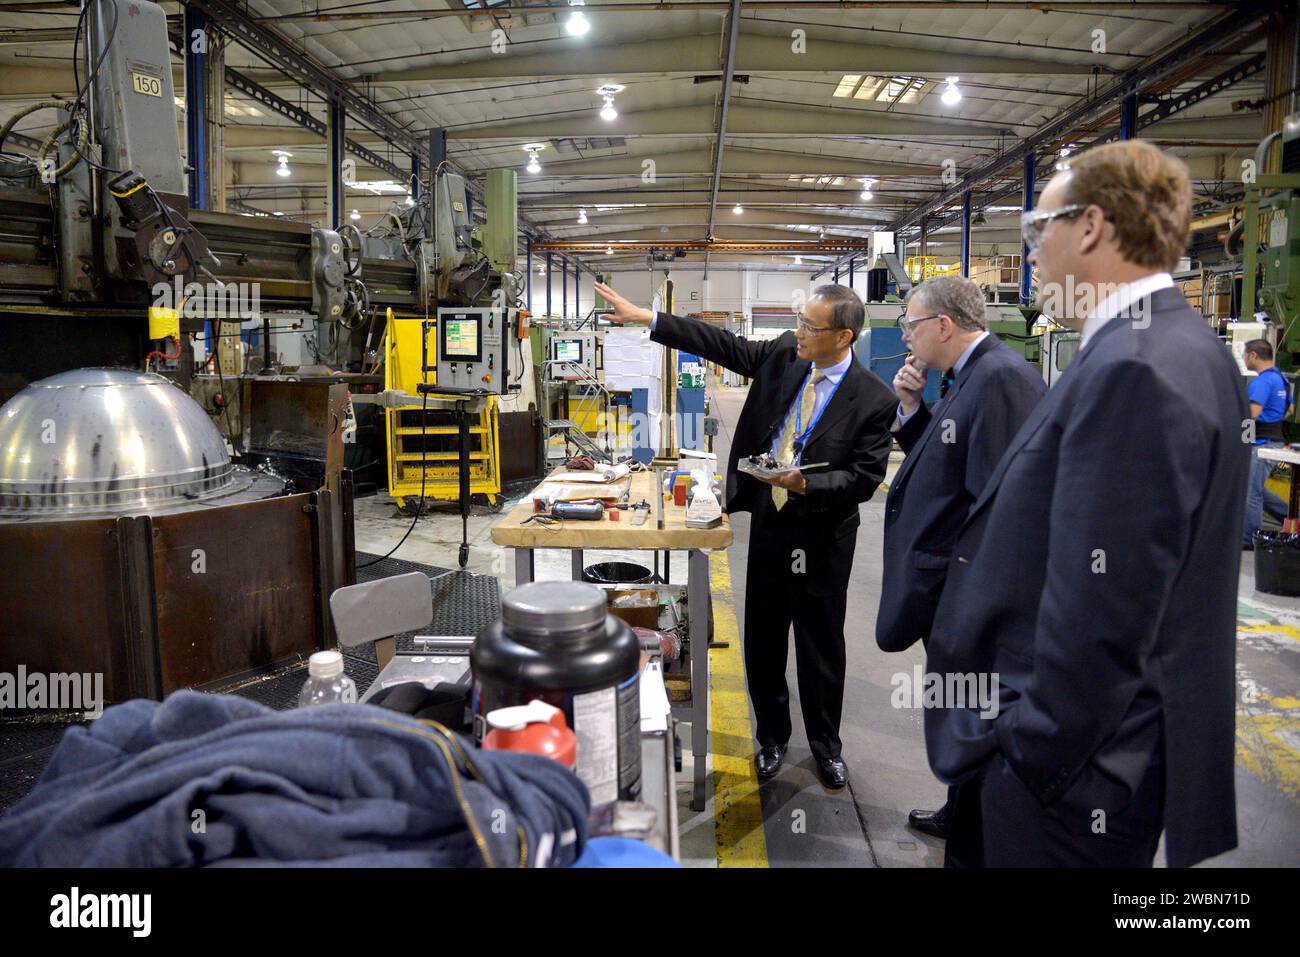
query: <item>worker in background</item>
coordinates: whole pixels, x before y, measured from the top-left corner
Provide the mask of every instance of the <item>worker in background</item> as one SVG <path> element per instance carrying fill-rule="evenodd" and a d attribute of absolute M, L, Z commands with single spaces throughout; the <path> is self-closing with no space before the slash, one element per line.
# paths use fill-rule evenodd
<path fill-rule="evenodd" d="M 1186 166 L 1145 141 L 1133 140 L 1099 146 L 1070 159 L 1021 222 L 1043 297 L 1057 297 L 1056 319 L 1081 332 L 1080 351 L 1012 441 L 957 537 L 928 644 L 927 671 L 943 676 L 990 675 L 998 679 L 997 709 L 952 706 L 925 710 L 927 749 L 933 771 L 979 808 L 954 808 L 951 833 L 977 819 L 986 866 L 1150 866 L 1163 828 L 1169 866 L 1188 866 L 1236 846 L 1234 774 L 1235 634 L 1242 509 L 1251 459 L 1241 425 L 1248 415 L 1236 362 L 1172 283 L 1171 273 L 1189 242 L 1191 190 Z"/>
<path fill-rule="evenodd" d="M 958 530 L 1014 435 L 1047 390 L 1041 374 L 1019 354 L 988 332 L 984 294 L 974 282 L 958 276 L 939 276 L 911 290 L 899 325 L 911 354 L 892 381 L 899 400 L 894 435 L 907 456 L 891 483 L 885 508 L 883 577 L 876 626 L 876 641 L 883 651 L 902 651 L 928 638 Z M 937 811 L 912 810 L 908 817 L 909 825 L 932 836 L 948 838 L 952 788 L 947 803 Z M 931 410 L 922 401 L 927 367 L 944 371 L 941 398 Z M 965 853 L 955 842 L 948 842 L 946 859 L 955 866 L 979 861 L 978 851 Z"/>
<path fill-rule="evenodd" d="M 798 315 L 797 329 L 770 340 L 749 341 L 702 322 L 636 307 L 599 282 L 595 291 L 609 302 L 617 321 L 650 326 L 652 340 L 705 358 L 753 380 L 734 432 L 726 474 L 725 511 L 752 513 L 746 577 L 743 644 L 748 689 L 756 717 L 757 771 L 761 780 L 771 778 L 781 767 L 792 731 L 786 673 L 790 631 L 793 624 L 800 704 L 819 779 L 829 788 L 841 788 L 848 782 L 839 734 L 846 665 L 844 631 L 848 585 L 859 524 L 859 504 L 870 499 L 885 475 L 897 402 L 887 386 L 855 360 L 852 350 L 866 318 L 863 304 L 852 290 L 838 285 L 819 286 Z M 740 457 L 769 454 L 796 466 L 765 483 L 736 469 Z M 801 462 L 828 464 L 805 475 L 796 465 Z"/>
<path fill-rule="evenodd" d="M 1245 525 L 1243 532 L 1243 548 L 1253 551 L 1253 535 L 1260 529 L 1264 512 L 1280 522 L 1287 517 L 1289 505 L 1265 486 L 1273 464 L 1255 454 L 1260 446 L 1277 446 L 1283 443 L 1282 421 L 1291 415 L 1293 408 L 1286 379 L 1275 366 L 1273 348 L 1267 340 L 1257 339 L 1245 343 L 1244 362 L 1248 370 L 1256 374 L 1247 386 L 1250 414 L 1255 423 L 1255 441 L 1252 450 L 1252 470 L 1248 489 Z"/>

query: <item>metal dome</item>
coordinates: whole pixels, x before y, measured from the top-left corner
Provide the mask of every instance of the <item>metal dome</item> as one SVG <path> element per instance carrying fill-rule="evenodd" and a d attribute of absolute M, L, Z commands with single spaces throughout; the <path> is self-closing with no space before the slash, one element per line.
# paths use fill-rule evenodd
<path fill-rule="evenodd" d="M 61 373 L 31 384 L 0 408 L 0 517 L 35 517 L 142 510 L 151 512 L 228 493 L 240 478 L 222 439 L 204 409 L 162 375 L 118 369 L 80 369 Z"/>

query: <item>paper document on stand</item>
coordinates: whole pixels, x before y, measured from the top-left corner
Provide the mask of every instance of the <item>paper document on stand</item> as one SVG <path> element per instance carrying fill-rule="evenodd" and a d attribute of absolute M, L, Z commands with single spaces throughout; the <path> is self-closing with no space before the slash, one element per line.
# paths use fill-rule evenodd
<path fill-rule="evenodd" d="M 661 661 L 651 660 L 643 670 L 640 682 L 640 695 L 641 729 L 643 733 L 667 730 L 667 722 L 671 709 L 664 682 Z"/>

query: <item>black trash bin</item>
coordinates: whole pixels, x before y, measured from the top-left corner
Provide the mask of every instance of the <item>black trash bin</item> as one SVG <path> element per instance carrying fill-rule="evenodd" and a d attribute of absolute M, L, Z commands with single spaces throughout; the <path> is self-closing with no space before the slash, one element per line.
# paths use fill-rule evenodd
<path fill-rule="evenodd" d="M 635 563 L 627 562 L 604 562 L 585 567 L 582 576 L 583 581 L 595 584 L 650 584 L 654 577 L 651 569 Z"/>
<path fill-rule="evenodd" d="M 1300 534 L 1275 531 L 1257 531 L 1253 536 L 1256 591 L 1283 596 L 1300 596 Z"/>

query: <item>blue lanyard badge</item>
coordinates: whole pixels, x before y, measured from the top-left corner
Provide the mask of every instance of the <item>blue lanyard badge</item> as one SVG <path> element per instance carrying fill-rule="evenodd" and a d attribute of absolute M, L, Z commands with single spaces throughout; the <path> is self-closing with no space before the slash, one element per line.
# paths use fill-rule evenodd
<path fill-rule="evenodd" d="M 836 392 L 846 376 L 841 374 L 840 379 L 834 383 L 831 391 L 826 400 L 817 411 L 806 430 L 801 430 L 802 424 L 802 402 L 796 399 L 796 424 L 793 445 L 796 452 L 801 452 L 804 445 L 832 400 Z M 798 396 L 801 397 L 804 386 L 802 384 Z M 813 370 L 811 368 L 805 380 L 812 375 Z M 813 405 L 816 406 L 816 398 Z"/>

